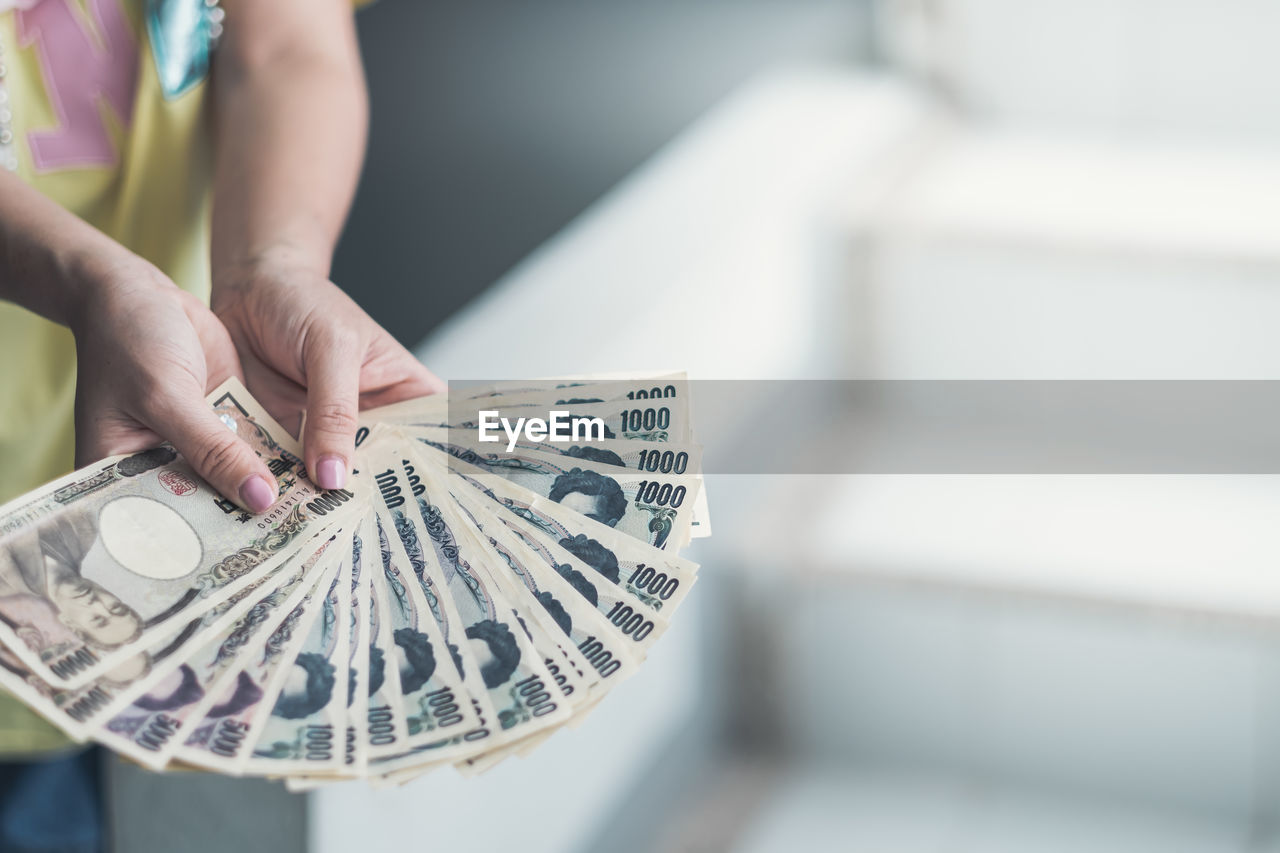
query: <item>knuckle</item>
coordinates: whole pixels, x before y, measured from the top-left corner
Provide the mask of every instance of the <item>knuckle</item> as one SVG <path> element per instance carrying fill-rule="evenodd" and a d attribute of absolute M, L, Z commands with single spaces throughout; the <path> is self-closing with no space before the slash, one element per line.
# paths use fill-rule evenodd
<path fill-rule="evenodd" d="M 314 306 L 302 317 L 301 326 L 306 336 L 307 340 L 321 347 L 331 347 L 336 343 L 346 330 L 344 323 L 337 317 L 323 310 L 318 306 Z"/>
<path fill-rule="evenodd" d="M 346 403 L 321 403 L 313 407 L 308 414 L 308 423 L 312 429 L 323 433 L 334 434 L 353 434 L 358 424 L 358 418 L 353 408 Z"/>
<path fill-rule="evenodd" d="M 189 461 L 208 479 L 213 480 L 223 479 L 235 473 L 240 460 L 240 449 L 237 441 L 228 434 L 225 438 L 220 436 L 209 437 L 205 439 L 195 453 L 196 458 Z"/>

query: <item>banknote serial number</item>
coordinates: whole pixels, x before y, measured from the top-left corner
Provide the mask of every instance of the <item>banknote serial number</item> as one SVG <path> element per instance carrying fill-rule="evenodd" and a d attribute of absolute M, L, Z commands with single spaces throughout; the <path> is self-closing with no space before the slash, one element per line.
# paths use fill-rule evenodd
<path fill-rule="evenodd" d="M 355 495 L 347 489 L 335 489 L 309 495 L 305 492 L 296 492 L 286 497 L 274 506 L 269 513 L 259 516 L 243 516 L 242 520 L 254 518 L 259 529 L 267 529 L 285 517 L 292 508 L 300 503 L 314 516 L 324 516 L 351 500 Z M 232 511 L 237 509 L 231 504 Z"/>

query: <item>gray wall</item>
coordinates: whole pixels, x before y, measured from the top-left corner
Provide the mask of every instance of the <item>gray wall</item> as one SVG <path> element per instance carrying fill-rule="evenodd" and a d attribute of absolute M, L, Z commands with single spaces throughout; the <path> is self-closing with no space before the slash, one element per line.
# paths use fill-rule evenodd
<path fill-rule="evenodd" d="M 334 278 L 402 341 L 410 346 L 505 272 L 737 85 L 771 64 L 800 61 L 854 61 L 869 54 L 867 0 L 383 0 L 361 12 L 358 19 L 373 103 L 372 135 L 363 185 L 335 264 Z"/>

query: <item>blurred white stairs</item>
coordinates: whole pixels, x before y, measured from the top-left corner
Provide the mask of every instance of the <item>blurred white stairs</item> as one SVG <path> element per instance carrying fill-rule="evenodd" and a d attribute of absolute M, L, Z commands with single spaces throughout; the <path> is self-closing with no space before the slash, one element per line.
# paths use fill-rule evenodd
<path fill-rule="evenodd" d="M 740 554 L 754 585 L 746 609 L 768 628 L 755 647 L 773 646 L 783 760 L 771 793 L 761 796 L 734 849 L 876 851 L 1253 851 L 1280 847 L 1280 477 L 865 476 L 800 479 L 742 527 Z M 1280 6 L 1251 0 L 1029 4 L 1006 0 L 905 0 L 883 4 L 887 31 L 901 65 L 948 106 L 945 120 L 925 124 L 893 188 L 870 195 L 851 181 L 832 219 L 845 262 L 846 361 L 850 376 L 897 379 L 1280 379 L 1280 112 L 1280 61 L 1271 46 Z"/>
<path fill-rule="evenodd" d="M 432 781 L 358 805 L 396 832 L 412 833 L 415 802 L 434 802 L 433 843 L 447 849 L 458 840 L 527 848 L 784 851 L 1087 851 L 1224 853 L 1275 849 L 1280 783 L 1280 481 L 1262 477 L 712 477 L 708 479 L 717 532 L 695 557 L 706 565 L 692 622 L 740 614 L 705 642 L 694 628 L 674 629 L 631 693 L 604 704 L 582 732 L 466 788 Z M 441 375 L 506 379 L 516 361 L 527 375 L 683 366 L 696 378 L 1280 378 L 1280 55 L 1273 47 L 1280 7 L 1264 0 L 1135 0 L 1029 4 L 1015 0 L 885 0 L 882 19 L 900 79 L 835 71 L 786 71 L 757 81 L 685 135 L 423 345 L 418 354 Z M 643 839 L 597 835 L 599 810 L 635 806 L 642 791 L 680 781 L 645 764 L 709 711 L 700 691 L 719 674 L 729 707 L 749 709 L 734 725 L 775 747 L 762 760 L 729 759 L 715 782 Z M 356 793 L 324 790 L 312 817 L 320 851 L 348 849 L 360 828 L 338 825 Z M 553 807 L 557 822 L 536 839 L 481 819 L 490 800 L 520 791 L 525 816 Z M 700 412 L 702 441 L 730 442 L 744 424 L 732 413 Z M 577 782 L 574 798 L 537 788 L 541 765 Z M 614 730 L 634 730 L 621 755 Z"/>

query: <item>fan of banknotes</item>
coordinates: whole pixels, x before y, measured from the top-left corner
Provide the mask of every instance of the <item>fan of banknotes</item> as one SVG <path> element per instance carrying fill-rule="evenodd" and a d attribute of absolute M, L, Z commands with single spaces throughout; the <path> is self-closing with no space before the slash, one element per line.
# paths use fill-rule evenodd
<path fill-rule="evenodd" d="M 538 381 L 457 390 L 364 413 L 354 475 L 347 490 L 320 491 L 307 478 L 296 442 L 233 380 L 209 397 L 220 418 L 266 460 L 281 488 L 272 510 L 253 516 L 217 494 L 168 446 L 99 462 L 0 508 L 0 684 L 77 740 L 94 740 L 150 768 L 192 767 L 230 774 L 284 778 L 296 790 L 352 777 L 392 785 L 448 763 L 470 774 L 535 748 L 561 727 L 581 721 L 607 691 L 634 672 L 696 580 L 697 565 L 677 555 L 692 537 L 710 535 L 697 446 L 691 439 L 688 383 L 678 374 L 655 378 Z"/>

